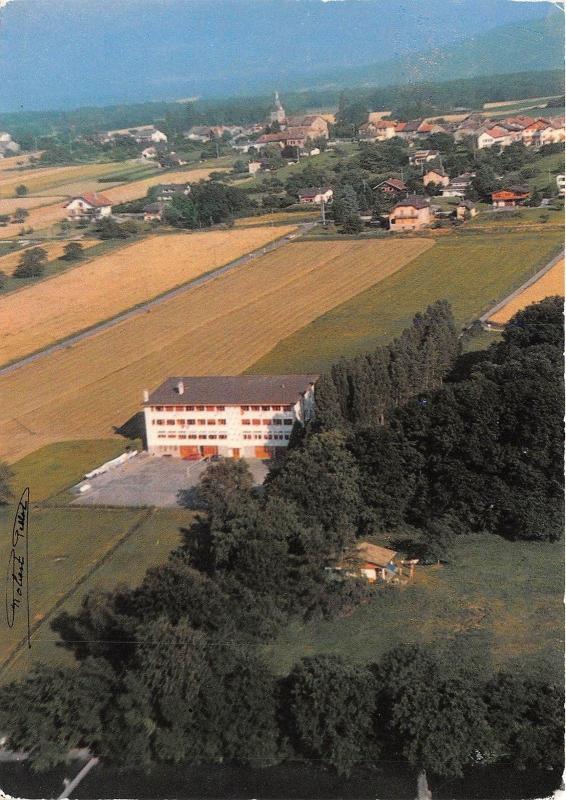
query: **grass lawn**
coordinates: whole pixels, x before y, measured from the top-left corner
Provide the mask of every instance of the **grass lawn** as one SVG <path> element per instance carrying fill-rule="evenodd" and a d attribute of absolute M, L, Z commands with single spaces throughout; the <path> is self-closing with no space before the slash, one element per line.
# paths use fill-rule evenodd
<path fill-rule="evenodd" d="M 14 494 L 20 495 L 26 486 L 30 488 L 32 502 L 43 501 L 76 484 L 82 479 L 85 473 L 126 451 L 127 446 L 141 447 L 140 442 L 130 442 L 120 438 L 112 439 L 66 441 L 54 443 L 43 447 L 11 465 L 14 476 L 12 483 Z"/>
<path fill-rule="evenodd" d="M 140 582 L 147 568 L 165 561 L 170 551 L 182 542 L 181 529 L 188 527 L 192 518 L 192 513 L 181 509 L 162 509 L 151 512 L 126 509 L 73 508 L 43 510 L 35 513 L 30 521 L 30 542 L 34 536 L 30 554 L 33 582 L 30 575 L 32 614 L 46 614 L 60 595 L 71 590 L 70 594 L 56 610 L 76 611 L 87 591 L 96 588 L 110 590 L 118 584 L 134 586 Z M 33 634 L 31 651 L 23 647 L 0 675 L 0 683 L 15 679 L 31 667 L 32 663 L 39 660 L 60 664 L 72 664 L 74 660 L 71 653 L 57 646 L 58 637 L 49 626 L 50 617 L 43 622 Z M 72 592 L 73 585 L 113 545 L 137 522 L 138 527 Z M 6 656 L 7 647 L 3 643 L 0 647 L 0 659 Z M 55 562 L 55 553 L 66 553 L 63 561 Z M 57 542 L 43 544 L 43 538 L 48 536 Z"/>
<path fill-rule="evenodd" d="M 544 156 L 537 160 L 532 166 L 540 170 L 536 176 L 527 180 L 527 184 L 532 188 L 545 189 L 549 184 L 553 184 L 555 188 L 555 181 L 556 175 L 564 173 L 565 167 L 565 162 L 564 153 L 556 153 L 550 155 Z"/>
<path fill-rule="evenodd" d="M 377 660 L 388 650 L 400 643 L 433 643 L 436 648 L 455 657 L 457 663 L 466 663 L 481 673 L 500 668 L 527 672 L 536 677 L 561 681 L 563 677 L 563 543 L 510 542 L 494 535 L 478 534 L 458 538 L 451 564 L 418 568 L 415 582 L 407 587 L 378 589 L 375 598 L 348 617 L 304 626 L 296 624 L 288 627 L 275 643 L 266 646 L 265 653 L 270 664 L 280 674 L 285 674 L 299 658 L 319 653 L 340 655 L 350 662 L 363 663 Z"/>
<path fill-rule="evenodd" d="M 278 373 L 316 371 L 327 368 L 341 356 L 352 356 L 388 342 L 409 325 L 414 314 L 439 298 L 447 298 L 452 305 L 457 323 L 463 325 L 472 321 L 522 283 L 550 260 L 562 243 L 562 231 L 558 225 L 537 225 L 535 230 L 517 228 L 503 232 L 494 227 L 487 236 L 479 222 L 475 230 L 466 226 L 462 231 L 437 238 L 435 245 L 394 274 L 323 315 L 284 340 L 246 371 L 250 373 Z"/>
<path fill-rule="evenodd" d="M 144 513 L 140 510 L 123 510 L 72 508 L 41 508 L 32 505 L 29 516 L 29 569 L 31 620 L 32 624 L 40 622 L 49 610 L 86 574 Z M 22 609 L 17 617 L 13 628 L 9 629 L 4 625 L 0 642 L 0 664 L 7 658 L 25 634 L 25 613 Z M 4 569 L 8 561 L 15 504 L 0 511 L 0 562 Z"/>

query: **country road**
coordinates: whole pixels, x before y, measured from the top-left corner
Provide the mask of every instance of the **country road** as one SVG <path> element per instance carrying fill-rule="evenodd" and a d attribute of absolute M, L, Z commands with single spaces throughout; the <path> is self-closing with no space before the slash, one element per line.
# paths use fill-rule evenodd
<path fill-rule="evenodd" d="M 70 336 L 63 340 L 5 366 L 0 369 L 0 376 L 9 374 L 22 367 L 39 360 L 55 352 L 62 350 L 111 328 L 116 325 L 141 314 L 145 313 L 167 301 L 189 290 L 204 284 L 246 263 L 278 249 L 300 234 L 307 233 L 318 223 L 314 222 L 298 223 L 298 231 L 294 234 L 287 234 L 260 248 L 236 259 L 223 266 L 164 293 L 155 298 L 126 311 L 108 320 L 99 323 L 88 329 Z"/>

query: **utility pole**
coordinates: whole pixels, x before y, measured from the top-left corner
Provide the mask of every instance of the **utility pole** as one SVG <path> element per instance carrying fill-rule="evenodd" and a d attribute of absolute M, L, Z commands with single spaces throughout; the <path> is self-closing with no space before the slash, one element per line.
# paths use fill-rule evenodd
<path fill-rule="evenodd" d="M 426 773 L 423 769 L 418 775 L 417 784 L 417 800 L 432 800 L 432 794 L 428 786 Z"/>
<path fill-rule="evenodd" d="M 321 221 L 323 226 L 327 225 L 326 224 L 325 213 L 325 201 L 324 196 L 322 193 L 321 189 L 319 187 L 319 191 L 321 199 Z"/>

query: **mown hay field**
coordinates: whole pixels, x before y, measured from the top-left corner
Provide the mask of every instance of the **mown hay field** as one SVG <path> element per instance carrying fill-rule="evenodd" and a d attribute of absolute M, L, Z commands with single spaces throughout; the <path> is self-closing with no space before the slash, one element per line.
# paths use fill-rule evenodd
<path fill-rule="evenodd" d="M 35 234 L 48 227 L 65 219 L 67 213 L 64 207 L 65 200 L 58 200 L 58 202 L 31 208 L 28 216 L 23 223 L 12 223 L 6 226 L 0 228 L 0 239 L 13 239 L 18 237 L 19 233 L 22 229 L 32 228 Z"/>
<path fill-rule="evenodd" d="M 26 185 L 30 194 L 53 189 L 59 186 L 73 182 L 101 177 L 116 172 L 117 168 L 116 162 L 108 162 L 104 163 L 84 164 L 73 166 L 58 166 L 42 167 L 18 171 L 17 173 L 7 172 L 0 174 L 0 198 L 14 197 L 16 187 L 22 184 Z M 124 171 L 139 165 L 129 161 L 124 167 Z"/>
<path fill-rule="evenodd" d="M 118 324 L 105 331 L 0 377 L 0 458 L 13 462 L 49 442 L 109 436 L 139 411 L 143 389 L 155 387 L 171 374 L 239 374 L 279 341 L 337 305 L 384 279 L 432 246 L 432 242 L 423 238 L 402 240 L 293 243 L 197 287 L 192 288 L 152 309 Z"/>
<path fill-rule="evenodd" d="M 171 172 L 160 172 L 154 176 L 118 186 L 108 189 L 104 189 L 104 184 L 100 184 L 99 190 L 115 204 L 123 203 L 142 198 L 146 195 L 148 189 L 153 186 L 165 183 L 177 183 L 188 182 L 192 183 L 207 179 L 212 172 L 219 169 L 216 167 L 205 167 L 207 168 L 188 169 Z"/>
<path fill-rule="evenodd" d="M 223 265 L 294 230 L 291 226 L 273 229 L 259 227 L 254 229 L 154 236 L 98 257 L 75 269 L 66 271 L 0 299 L 0 325 L 4 335 L 0 344 L 0 364 L 16 359 L 116 315 L 162 293 Z"/>
<path fill-rule="evenodd" d="M 241 218 L 235 221 L 235 227 L 247 227 L 257 225 L 263 225 L 286 222 L 290 223 L 302 221 L 313 221 L 320 218 L 320 212 L 307 209 L 303 212 L 277 212 L 269 214 L 265 214 Z"/>
<path fill-rule="evenodd" d="M 278 344 L 247 371 L 257 373 L 315 372 L 326 369 L 341 356 L 352 356 L 372 349 L 388 342 L 409 325 L 414 314 L 439 298 L 448 299 L 452 306 L 457 323 L 463 325 L 473 321 L 546 265 L 562 245 L 562 232 L 558 227 L 544 230 L 486 234 L 451 234 L 437 239 L 434 245 L 404 268 L 373 287 L 331 310 Z"/>
<path fill-rule="evenodd" d="M 62 205 L 66 199 L 64 195 L 56 194 L 48 197 L 42 196 L 28 196 L 20 198 L 0 199 L 0 215 L 5 214 L 13 214 L 17 209 L 22 208 L 28 210 L 42 206 L 51 205 L 57 202 Z M 17 224 L 12 227 L 17 231 L 18 227 Z"/>
<path fill-rule="evenodd" d="M 535 282 L 527 287 L 489 318 L 488 322 L 498 325 L 503 325 L 510 320 L 512 316 L 529 305 L 540 301 L 546 297 L 555 295 L 564 296 L 564 258 L 562 258 L 549 270 Z"/>
<path fill-rule="evenodd" d="M 21 254 L 26 251 L 35 247 L 40 247 L 46 251 L 48 255 L 48 261 L 60 258 L 64 253 L 64 249 L 68 242 L 64 240 L 57 240 L 59 241 L 38 242 L 0 257 L 0 271 L 2 271 L 7 275 L 12 275 L 15 269 L 20 262 Z M 81 239 L 80 242 L 86 255 L 88 253 L 88 249 L 100 243 L 100 240 L 94 239 Z M 69 266 L 76 266 L 78 262 L 69 262 Z M 16 301 L 12 300 L 12 304 L 16 305 Z M 3 319 L 1 310 L 0 317 Z M 3 335 L 6 335 L 6 330 Z"/>

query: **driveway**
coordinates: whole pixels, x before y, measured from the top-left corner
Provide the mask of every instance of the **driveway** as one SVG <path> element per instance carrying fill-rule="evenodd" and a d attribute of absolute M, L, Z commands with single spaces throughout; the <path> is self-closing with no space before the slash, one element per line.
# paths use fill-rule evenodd
<path fill-rule="evenodd" d="M 78 484 L 76 499 L 72 501 L 72 505 L 89 505 L 174 508 L 180 506 L 183 499 L 190 495 L 190 489 L 198 484 L 200 476 L 209 464 L 205 461 L 191 462 L 175 458 L 152 456 L 146 453 L 141 453 L 123 464 L 110 470 L 106 473 Z M 256 485 L 261 485 L 268 472 L 268 463 L 257 459 L 251 459 L 247 461 L 253 475 Z M 79 494 L 78 487 L 83 487 L 84 491 Z"/>

